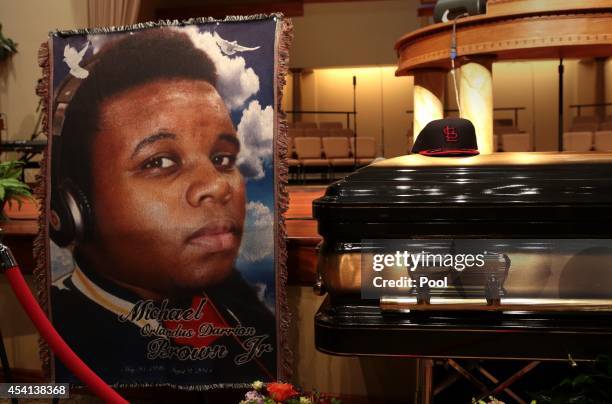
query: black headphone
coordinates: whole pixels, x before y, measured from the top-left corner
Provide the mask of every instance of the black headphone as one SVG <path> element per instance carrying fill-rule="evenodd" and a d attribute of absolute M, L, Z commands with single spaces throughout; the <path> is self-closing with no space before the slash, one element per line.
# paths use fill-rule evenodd
<path fill-rule="evenodd" d="M 64 124 L 66 111 L 82 80 L 69 74 L 65 80 L 61 83 L 53 106 L 52 133 L 50 145 L 51 149 L 51 181 L 49 223 L 49 233 L 51 238 L 58 246 L 62 247 L 83 242 L 91 228 L 93 213 L 92 207 L 85 193 L 72 178 L 61 178 L 62 140 L 62 132 Z M 93 66 L 95 58 L 85 64 L 89 66 Z"/>

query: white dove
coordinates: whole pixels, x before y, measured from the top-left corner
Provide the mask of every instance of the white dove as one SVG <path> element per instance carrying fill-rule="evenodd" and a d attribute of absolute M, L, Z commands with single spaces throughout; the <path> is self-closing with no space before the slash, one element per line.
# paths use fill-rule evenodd
<path fill-rule="evenodd" d="M 89 74 L 89 72 L 80 66 L 80 64 L 89 46 L 89 41 L 79 52 L 74 48 L 67 44 L 64 49 L 64 57 L 63 61 L 67 64 L 70 69 L 70 73 L 75 77 L 82 79 L 86 78 Z"/>
<path fill-rule="evenodd" d="M 238 52 L 252 51 L 256 50 L 260 48 L 260 46 L 250 48 L 238 44 L 237 41 L 228 41 L 222 38 L 215 32 L 214 34 L 214 38 L 221 51 L 226 55 L 232 55 Z"/>

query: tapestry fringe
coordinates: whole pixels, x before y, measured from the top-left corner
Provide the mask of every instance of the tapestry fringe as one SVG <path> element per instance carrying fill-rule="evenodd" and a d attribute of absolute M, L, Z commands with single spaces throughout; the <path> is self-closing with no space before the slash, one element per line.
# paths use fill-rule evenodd
<path fill-rule="evenodd" d="M 252 383 L 221 383 L 202 385 L 183 385 L 171 383 L 121 383 L 117 384 L 113 384 L 110 386 L 116 389 L 131 388 L 170 388 L 183 391 L 198 391 L 202 392 L 225 389 L 252 389 Z M 70 386 L 73 387 L 84 387 L 80 385 Z"/>
<path fill-rule="evenodd" d="M 288 180 L 288 127 L 285 113 L 281 106 L 282 98 L 289 66 L 289 52 L 293 36 L 293 25 L 291 20 L 283 18 L 280 22 L 280 31 L 278 35 L 278 53 L 276 57 L 276 106 L 278 127 L 276 142 L 276 183 L 277 217 L 278 227 L 276 235 L 276 242 L 278 246 L 277 267 L 279 281 L 278 296 L 280 309 L 279 314 L 279 339 L 281 363 L 279 365 L 279 378 L 286 381 L 290 379 L 292 375 L 293 354 L 290 348 L 289 337 L 289 332 L 291 320 L 291 313 L 288 306 L 286 285 L 287 287 L 288 271 L 287 262 L 288 254 L 287 247 L 285 214 L 289 206 L 289 197 L 286 187 Z"/>
<path fill-rule="evenodd" d="M 47 214 L 46 210 L 47 180 L 46 175 L 49 156 L 49 140 L 40 163 L 40 171 L 36 178 L 36 183 L 33 190 L 33 195 L 39 203 L 38 232 L 33 244 L 33 254 L 35 262 L 35 267 L 33 273 L 35 284 L 35 293 L 42 310 L 49 315 L 49 304 L 47 271 L 48 265 L 48 254 L 46 246 L 47 240 Z M 42 76 L 36 87 L 36 94 L 41 98 L 42 130 L 44 135 L 50 140 L 49 119 L 49 107 L 52 94 L 50 93 L 51 71 L 49 40 L 39 46 L 38 57 L 38 63 L 42 71 Z M 45 340 L 40 336 L 39 341 L 39 353 L 44 377 L 51 378 L 51 354 L 50 349 Z"/>
<path fill-rule="evenodd" d="M 203 385 L 185 385 L 170 383 L 116 383 L 109 386 L 115 389 L 130 389 L 153 388 L 169 388 L 181 391 L 204 392 L 212 392 L 216 390 L 242 389 L 247 390 L 253 389 L 252 383 L 219 383 Z M 84 393 L 88 390 L 84 385 L 70 383 L 70 388 L 71 394 L 78 394 L 80 388 Z"/>
<path fill-rule="evenodd" d="M 119 32 L 139 30 L 156 27 L 173 26 L 180 26 L 194 24 L 202 24 L 253 21 L 257 20 L 274 19 L 284 20 L 282 13 L 271 13 L 269 14 L 258 14 L 243 16 L 238 16 L 234 15 L 228 16 L 222 19 L 218 19 L 211 17 L 199 17 L 186 20 L 160 20 L 156 22 L 146 22 L 129 25 L 106 27 L 100 27 L 65 30 L 54 30 L 49 33 L 50 36 L 61 36 L 99 34 L 115 32 Z"/>

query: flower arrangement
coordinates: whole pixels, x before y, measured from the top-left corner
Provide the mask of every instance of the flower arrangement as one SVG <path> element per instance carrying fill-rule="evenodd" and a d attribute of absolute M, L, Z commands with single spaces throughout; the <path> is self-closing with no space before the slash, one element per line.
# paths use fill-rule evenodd
<path fill-rule="evenodd" d="M 472 403 L 475 404 L 505 404 L 504 402 L 499 400 L 492 396 L 490 396 L 486 399 L 481 399 L 477 400 L 474 398 L 472 399 Z"/>
<path fill-rule="evenodd" d="M 341 401 L 335 398 L 322 396 L 320 393 L 316 392 L 308 394 L 298 392 L 292 384 L 278 382 L 265 384 L 260 381 L 255 381 L 252 385 L 252 389 L 245 394 L 244 400 L 240 401 L 240 404 L 276 404 L 280 403 L 285 404 L 341 404 Z"/>

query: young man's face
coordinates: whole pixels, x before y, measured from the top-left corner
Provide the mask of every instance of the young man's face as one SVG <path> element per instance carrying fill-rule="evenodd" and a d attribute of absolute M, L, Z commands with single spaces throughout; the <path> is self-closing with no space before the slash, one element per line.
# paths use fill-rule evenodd
<path fill-rule="evenodd" d="M 101 106 L 99 128 L 94 140 L 92 157 L 93 203 L 95 215 L 95 241 L 84 248 L 98 272 L 146 297 L 160 297 L 187 290 L 196 291 L 223 280 L 232 269 L 241 241 L 245 211 L 244 181 L 235 164 L 239 148 L 238 140 L 227 110 L 217 91 L 208 82 L 182 79 L 156 81 L 129 89 L 105 101 Z"/>

